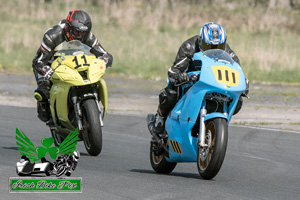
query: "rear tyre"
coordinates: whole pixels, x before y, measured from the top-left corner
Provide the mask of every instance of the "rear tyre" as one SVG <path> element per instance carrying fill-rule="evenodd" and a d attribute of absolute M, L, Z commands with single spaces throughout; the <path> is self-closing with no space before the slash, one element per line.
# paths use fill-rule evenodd
<path fill-rule="evenodd" d="M 165 154 L 163 153 L 159 155 L 156 155 L 158 154 L 154 152 L 153 147 L 154 149 L 156 144 L 151 143 L 150 148 L 150 160 L 152 168 L 158 173 L 163 174 L 168 174 L 172 172 L 176 166 L 178 164 L 175 162 L 168 162 L 165 158 Z"/>
<path fill-rule="evenodd" d="M 219 171 L 221 167 L 224 160 L 227 146 L 228 134 L 228 130 L 227 123 L 226 119 L 222 118 L 216 118 L 210 120 L 206 122 L 206 129 L 205 142 L 208 146 L 207 150 L 198 149 L 197 163 L 198 171 L 202 178 L 209 180 L 215 177 Z"/>
<path fill-rule="evenodd" d="M 51 132 L 51 134 L 54 140 L 54 145 L 57 147 L 61 146 L 59 145 L 65 140 L 54 130 L 50 130 Z"/>
<path fill-rule="evenodd" d="M 86 149 L 90 155 L 95 156 L 99 155 L 102 149 L 102 131 L 100 121 L 98 108 L 94 99 L 88 99 L 83 102 L 82 111 L 83 117 L 82 115 L 83 133 L 83 139 L 85 146 Z"/>

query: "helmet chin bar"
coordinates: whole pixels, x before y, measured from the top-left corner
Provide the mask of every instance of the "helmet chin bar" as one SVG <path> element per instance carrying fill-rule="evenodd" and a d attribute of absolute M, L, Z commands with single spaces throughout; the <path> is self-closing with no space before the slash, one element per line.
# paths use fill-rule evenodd
<path fill-rule="evenodd" d="M 86 40 L 86 39 L 88 35 L 88 34 L 87 32 L 79 31 L 75 30 L 76 29 L 71 29 L 70 32 L 70 34 L 74 40 L 78 40 L 82 42 L 82 41 Z M 77 34 L 74 34 L 74 32 L 75 32 L 77 31 Z"/>
<path fill-rule="evenodd" d="M 199 38 L 199 45 L 200 49 L 204 51 L 212 49 L 220 49 L 225 50 L 226 41 L 223 43 L 215 45 L 213 44 L 209 44 L 200 39 L 200 36 Z"/>

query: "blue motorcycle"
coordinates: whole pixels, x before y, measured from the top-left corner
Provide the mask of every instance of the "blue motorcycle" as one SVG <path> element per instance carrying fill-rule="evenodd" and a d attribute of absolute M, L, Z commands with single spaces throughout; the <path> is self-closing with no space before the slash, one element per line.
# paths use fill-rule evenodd
<path fill-rule="evenodd" d="M 237 112 L 236 107 L 241 96 L 246 89 L 246 79 L 242 69 L 238 63 L 234 62 L 228 53 L 219 49 L 213 49 L 202 52 L 195 53 L 193 57 L 193 65 L 196 70 L 188 73 L 190 77 L 191 82 L 178 85 L 180 96 L 179 100 L 166 119 L 165 128 L 165 133 L 161 135 L 154 134 L 149 127 L 152 138 L 150 150 L 150 159 L 152 167 L 157 173 L 167 174 L 172 172 L 178 162 L 197 162 L 198 171 L 201 177 L 205 179 L 211 179 L 216 176 L 220 169 L 224 160 L 227 146 L 228 134 L 228 125 L 233 114 Z M 148 125 L 154 121 L 156 117 L 152 114 L 148 114 L 147 119 Z"/>

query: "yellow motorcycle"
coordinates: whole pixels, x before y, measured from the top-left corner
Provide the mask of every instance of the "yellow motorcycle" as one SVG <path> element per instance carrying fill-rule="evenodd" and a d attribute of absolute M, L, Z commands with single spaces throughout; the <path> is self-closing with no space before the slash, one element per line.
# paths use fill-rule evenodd
<path fill-rule="evenodd" d="M 89 154 L 93 156 L 100 154 L 102 147 L 102 134 L 103 120 L 105 116 L 107 108 L 107 87 L 105 82 L 102 78 L 106 69 L 106 64 L 103 60 L 95 58 L 97 57 L 90 52 L 90 47 L 78 41 L 74 40 L 62 44 L 54 55 L 54 60 L 51 65 L 54 72 L 51 78 L 52 86 L 50 92 L 50 104 L 51 118 L 50 123 L 48 123 L 55 145 L 59 146 L 66 137 L 78 127 L 80 140 L 83 140 L 85 147 Z M 40 99 L 38 94 L 35 94 L 36 100 Z"/>

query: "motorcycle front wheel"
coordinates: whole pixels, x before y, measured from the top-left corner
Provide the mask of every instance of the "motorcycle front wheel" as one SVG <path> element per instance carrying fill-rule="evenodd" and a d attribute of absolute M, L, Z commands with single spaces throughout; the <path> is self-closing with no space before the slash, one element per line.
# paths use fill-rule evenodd
<path fill-rule="evenodd" d="M 165 158 L 165 156 L 163 152 L 161 155 L 157 155 L 155 154 L 152 146 L 156 144 L 151 143 L 150 148 L 150 160 L 152 168 L 158 173 L 163 174 L 168 174 L 172 172 L 176 166 L 178 164 L 175 162 L 168 162 Z"/>
<path fill-rule="evenodd" d="M 102 149 L 102 131 L 100 121 L 98 108 L 94 99 L 88 99 L 83 102 L 82 111 L 83 117 L 82 115 L 83 133 L 83 139 L 85 146 L 86 149 L 90 155 L 95 156 L 99 155 Z"/>
<path fill-rule="evenodd" d="M 224 160 L 227 146 L 228 134 L 228 130 L 227 123 L 226 119 L 222 118 L 216 118 L 206 121 L 205 143 L 209 146 L 206 148 L 198 148 L 197 163 L 198 171 L 201 177 L 205 179 L 209 180 L 215 177 L 219 171 L 221 167 Z"/>

